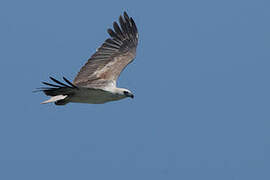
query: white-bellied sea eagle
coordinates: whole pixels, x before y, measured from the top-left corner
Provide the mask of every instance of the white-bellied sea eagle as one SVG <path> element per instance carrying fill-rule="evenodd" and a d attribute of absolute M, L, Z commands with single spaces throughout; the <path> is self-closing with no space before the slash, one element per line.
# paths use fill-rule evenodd
<path fill-rule="evenodd" d="M 39 88 L 39 90 L 44 92 L 48 96 L 52 97 L 48 100 L 42 102 L 43 104 L 53 102 L 57 105 L 64 105 L 71 102 L 76 103 L 103 104 L 110 101 L 114 101 L 129 97 L 133 98 L 134 96 L 130 90 L 116 87 L 117 80 L 120 74 L 127 65 L 132 62 L 136 55 L 136 49 L 138 42 L 138 30 L 132 18 L 128 16 L 126 12 L 118 18 L 120 26 L 114 21 L 113 26 L 114 30 L 110 29 L 107 30 L 111 37 L 106 40 L 89 59 L 79 72 L 72 83 L 64 77 L 62 78 L 66 83 L 61 82 L 52 77 L 49 78 L 56 84 L 52 84 L 47 82 L 41 82 L 49 87 Z"/>

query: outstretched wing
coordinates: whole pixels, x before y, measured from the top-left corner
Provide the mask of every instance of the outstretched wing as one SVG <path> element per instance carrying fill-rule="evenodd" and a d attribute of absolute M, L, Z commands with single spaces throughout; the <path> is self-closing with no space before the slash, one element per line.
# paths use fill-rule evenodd
<path fill-rule="evenodd" d="M 136 54 L 136 49 L 138 42 L 138 32 L 135 23 L 132 18 L 128 16 L 126 12 L 124 12 L 124 15 L 119 17 L 120 28 L 116 22 L 113 23 L 114 30 L 108 28 L 108 32 L 111 37 L 106 40 L 91 57 L 87 62 L 81 69 L 75 78 L 73 82 L 76 86 L 81 86 L 95 88 L 101 88 L 106 86 L 110 83 L 116 84 L 117 79 L 125 67 L 135 58 Z"/>

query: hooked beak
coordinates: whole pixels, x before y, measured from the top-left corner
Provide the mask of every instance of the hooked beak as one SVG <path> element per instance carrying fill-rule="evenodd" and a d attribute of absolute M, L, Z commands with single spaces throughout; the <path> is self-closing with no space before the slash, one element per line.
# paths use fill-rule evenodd
<path fill-rule="evenodd" d="M 127 91 L 124 91 L 124 95 L 127 97 L 129 97 L 133 99 L 134 97 L 135 96 L 131 93 Z"/>
<path fill-rule="evenodd" d="M 134 95 L 130 93 L 128 97 L 131 97 L 133 100 L 134 96 Z"/>
<path fill-rule="evenodd" d="M 129 93 L 128 92 L 127 97 L 129 97 L 133 99 L 134 97 L 135 96 L 131 93 Z"/>

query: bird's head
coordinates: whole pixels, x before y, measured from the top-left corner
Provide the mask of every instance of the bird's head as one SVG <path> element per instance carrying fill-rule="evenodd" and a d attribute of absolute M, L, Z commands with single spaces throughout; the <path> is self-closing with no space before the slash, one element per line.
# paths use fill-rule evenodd
<path fill-rule="evenodd" d="M 132 92 L 131 94 L 131 91 L 127 89 L 121 88 L 119 88 L 119 94 L 123 95 L 123 96 L 132 98 L 133 100 L 134 96 Z"/>

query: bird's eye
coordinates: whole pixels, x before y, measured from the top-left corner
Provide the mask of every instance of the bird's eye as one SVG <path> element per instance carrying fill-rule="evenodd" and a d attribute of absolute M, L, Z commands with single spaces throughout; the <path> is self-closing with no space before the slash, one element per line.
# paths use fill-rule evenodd
<path fill-rule="evenodd" d="M 130 94 L 126 91 L 124 91 L 124 94 L 126 95 Z"/>

